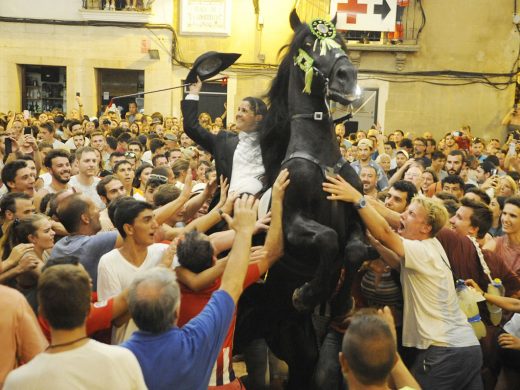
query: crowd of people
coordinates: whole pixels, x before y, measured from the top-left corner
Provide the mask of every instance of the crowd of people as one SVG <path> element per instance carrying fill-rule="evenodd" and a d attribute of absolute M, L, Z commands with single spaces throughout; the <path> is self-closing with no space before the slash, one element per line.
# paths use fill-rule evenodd
<path fill-rule="evenodd" d="M 0 299 L 3 308 L 0 323 L 0 382 L 7 389 L 60 388 L 241 389 L 283 388 L 286 368 L 266 347 L 251 352 L 262 365 L 245 355 L 248 378 L 238 378 L 233 367 L 236 306 L 243 290 L 258 282 L 283 254 L 282 206 L 286 187 L 290 186 L 290 173 L 283 169 L 274 183 L 267 210 L 257 199 L 266 189 L 258 133 L 267 108 L 262 99 L 245 98 L 240 105 L 233 124 L 197 111 L 201 81 L 194 84 L 181 104 L 183 119 L 139 113 L 134 102 L 122 117 L 117 109 L 108 108 L 98 117 L 85 116 L 79 96 L 76 108 L 65 114 L 56 110 L 29 117 L 13 112 L 0 115 L 1 196 L 0 201 Z M 322 188 L 330 200 L 353 203 L 367 229 L 367 239 L 380 255 L 378 259 L 365 262 L 357 272 L 353 292 L 356 310 L 349 317 L 347 330 L 332 329 L 343 342 L 330 366 L 340 388 L 509 389 L 520 388 L 520 314 L 520 256 L 520 137 L 513 131 L 506 141 L 474 137 L 468 125 L 439 137 L 373 128 L 346 135 L 343 123 L 335 126 L 340 151 L 361 179 L 362 193 L 339 177 L 328 177 Z M 471 315 L 461 305 L 455 281 L 462 280 L 480 298 L 479 313 Z M 252 246 L 252 236 L 266 236 L 261 246 Z M 484 323 L 486 335 L 475 333 L 475 322 Z M 497 287 L 501 294 L 491 294 L 489 286 Z"/>

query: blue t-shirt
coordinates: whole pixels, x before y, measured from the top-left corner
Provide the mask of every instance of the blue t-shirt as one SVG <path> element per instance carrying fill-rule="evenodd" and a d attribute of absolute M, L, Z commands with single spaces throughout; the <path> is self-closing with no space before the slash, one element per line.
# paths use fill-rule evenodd
<path fill-rule="evenodd" d="M 53 248 L 51 254 L 50 258 L 72 256 L 77 257 L 92 279 L 93 283 L 93 289 L 97 290 L 97 282 L 98 266 L 101 256 L 109 252 L 114 249 L 118 235 L 118 231 L 112 231 L 108 232 L 102 232 L 92 236 L 78 235 L 67 236 L 58 241 Z"/>
<path fill-rule="evenodd" d="M 140 331 L 135 332 L 122 346 L 131 350 L 137 358 L 141 367 L 146 384 L 150 390 L 172 389 L 181 390 L 207 390 L 211 372 L 227 333 L 235 310 L 235 305 L 231 297 L 226 291 L 219 290 L 214 293 L 202 312 L 181 328 L 175 327 L 166 332 L 156 335 Z"/>

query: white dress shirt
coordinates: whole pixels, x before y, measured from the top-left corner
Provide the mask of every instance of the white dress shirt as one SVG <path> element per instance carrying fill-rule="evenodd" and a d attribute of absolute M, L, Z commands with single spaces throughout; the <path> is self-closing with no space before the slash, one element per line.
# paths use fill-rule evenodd
<path fill-rule="evenodd" d="M 265 172 L 263 164 L 258 132 L 240 132 L 238 135 L 239 141 L 233 157 L 232 173 L 229 191 L 231 192 L 257 194 L 262 189 L 263 185 L 260 179 Z"/>

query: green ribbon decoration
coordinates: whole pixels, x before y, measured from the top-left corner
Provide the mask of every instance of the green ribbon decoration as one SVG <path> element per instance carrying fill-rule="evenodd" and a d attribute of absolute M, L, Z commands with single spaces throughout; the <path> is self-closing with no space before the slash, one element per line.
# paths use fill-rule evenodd
<path fill-rule="evenodd" d="M 311 93 L 311 89 L 314 71 L 313 68 L 314 59 L 306 52 L 300 48 L 298 54 L 294 59 L 294 64 L 299 66 L 299 68 L 303 71 L 305 75 L 304 80 L 305 78 L 305 83 L 304 88 L 302 92 L 309 94 Z"/>

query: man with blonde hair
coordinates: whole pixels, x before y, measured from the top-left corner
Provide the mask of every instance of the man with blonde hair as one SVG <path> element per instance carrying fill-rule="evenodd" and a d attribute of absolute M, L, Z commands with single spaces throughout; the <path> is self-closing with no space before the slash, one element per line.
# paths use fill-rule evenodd
<path fill-rule="evenodd" d="M 403 346 L 417 349 L 418 353 L 411 370 L 420 385 L 427 389 L 483 389 L 480 371 L 482 364 L 482 354 L 479 343 L 465 315 L 460 309 L 448 258 L 441 244 L 435 237 L 448 220 L 448 214 L 441 202 L 422 196 L 416 196 L 406 211 L 401 214 L 400 225 L 396 233 L 389 224 L 365 199 L 357 190 L 337 175 L 336 179 L 330 176 L 323 186 L 324 191 L 329 193 L 328 199 L 353 203 L 364 223 L 374 238 L 398 256 L 385 256 L 385 260 L 392 267 L 400 267 L 400 272 L 404 302 L 403 325 Z"/>

